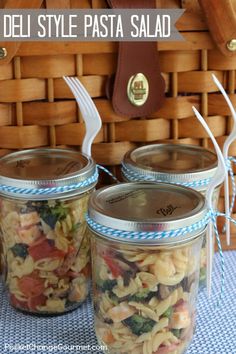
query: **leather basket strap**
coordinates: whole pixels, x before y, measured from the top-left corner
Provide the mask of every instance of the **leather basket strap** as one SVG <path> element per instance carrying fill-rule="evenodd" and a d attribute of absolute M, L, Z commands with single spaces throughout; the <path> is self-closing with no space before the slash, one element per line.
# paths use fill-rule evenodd
<path fill-rule="evenodd" d="M 231 56 L 236 55 L 236 15 L 235 6 L 233 6 L 233 0 L 199 0 L 200 5 L 205 15 L 207 23 L 213 39 L 220 50 L 223 54 L 227 56 Z"/>
<path fill-rule="evenodd" d="M 117 69 L 115 79 L 112 100 L 113 107 L 116 113 L 130 117 L 143 117 L 156 111 L 163 105 L 165 94 L 165 85 L 163 77 L 161 75 L 159 60 L 159 56 L 156 42 L 134 42 L 119 42 L 119 49 Z M 137 0 L 133 1 L 129 0 L 108 0 L 109 5 L 113 8 L 156 8 L 155 0 Z M 112 82 L 108 82 L 108 86 L 110 86 Z"/>

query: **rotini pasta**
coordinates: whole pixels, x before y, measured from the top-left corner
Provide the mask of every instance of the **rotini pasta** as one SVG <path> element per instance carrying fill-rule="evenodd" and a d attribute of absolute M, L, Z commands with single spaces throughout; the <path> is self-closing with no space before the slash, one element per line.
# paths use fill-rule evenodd
<path fill-rule="evenodd" d="M 84 217 L 87 208 L 88 192 L 79 197 L 65 201 L 61 200 L 37 201 L 33 202 L 9 200 L 5 198 L 1 200 L 1 232 L 3 236 L 3 251 L 6 262 L 7 276 L 6 282 L 9 289 L 11 304 L 17 308 L 26 311 L 50 314 L 68 311 L 78 306 L 86 297 L 88 293 L 90 258 L 89 236 L 87 232 Z"/>
<path fill-rule="evenodd" d="M 173 342 L 173 343 L 177 343 L 179 342 L 177 338 L 173 335 L 173 333 L 169 331 L 169 332 L 158 333 L 156 334 L 155 335 L 152 342 L 152 352 L 155 352 L 159 348 L 161 344 L 167 340 Z"/>
<path fill-rule="evenodd" d="M 48 299 L 46 300 L 46 304 L 43 306 L 38 305 L 38 310 L 42 312 L 49 312 L 54 313 L 59 312 L 63 312 L 65 308 L 65 301 L 67 300 L 63 299 L 56 298 L 54 299 Z"/>
<path fill-rule="evenodd" d="M 117 281 L 117 285 L 113 287 L 113 293 L 119 298 L 134 294 L 137 292 L 139 287 L 137 283 L 134 279 L 131 279 L 128 285 L 125 285 L 123 278 L 119 277 L 118 277 Z"/>
<path fill-rule="evenodd" d="M 63 262 L 62 260 L 58 259 L 45 258 L 45 259 L 40 260 L 36 261 L 34 265 L 34 269 L 37 269 L 48 272 L 51 272 L 57 269 Z"/>
<path fill-rule="evenodd" d="M 130 303 L 129 301 L 129 305 L 133 307 L 145 317 L 147 317 L 157 322 L 159 321 L 159 317 L 157 313 L 144 304 L 131 301 Z"/>
<path fill-rule="evenodd" d="M 146 251 L 136 248 L 132 249 L 125 245 L 114 249 L 103 240 L 99 239 L 99 244 L 94 237 L 92 244 L 94 259 L 94 265 L 95 295 L 94 299 L 95 313 L 95 326 L 98 339 L 103 345 L 107 345 L 109 354 L 126 353 L 154 354 L 160 352 L 171 354 L 182 354 L 191 337 L 185 334 L 192 331 L 194 320 L 194 314 L 192 292 L 196 294 L 198 283 L 198 270 L 199 265 L 194 254 L 194 249 L 192 245 L 169 249 L 151 249 Z"/>
<path fill-rule="evenodd" d="M 155 335 L 166 327 L 168 326 L 169 322 L 168 318 L 164 317 L 163 318 L 159 320 L 159 321 L 153 328 L 151 334 L 152 337 L 155 336 Z"/>
<path fill-rule="evenodd" d="M 10 280 L 10 274 L 12 277 L 16 277 L 20 278 L 24 276 L 32 273 L 34 269 L 35 265 L 33 258 L 30 256 L 29 256 L 25 258 L 27 259 L 23 259 L 20 257 L 15 257 L 10 265 L 9 274 L 9 282 Z"/>
<path fill-rule="evenodd" d="M 158 282 L 165 285 L 169 286 L 173 286 L 179 284 L 183 279 L 185 275 L 185 273 L 183 272 L 179 273 L 177 273 L 173 276 L 166 277 L 168 276 L 166 276 L 161 274 L 161 273 L 157 275 Z"/>
<path fill-rule="evenodd" d="M 185 185 L 186 181 L 194 181 L 192 187 L 205 196 L 208 184 L 200 186 L 198 183 L 203 177 L 211 179 L 216 171 L 216 165 L 217 157 L 213 153 L 206 149 L 193 146 L 187 146 L 167 143 L 169 144 L 153 144 L 150 146 L 144 146 L 133 149 L 126 153 L 122 162 L 122 172 L 123 180 L 127 182 L 132 182 L 135 175 L 135 180 L 140 182 L 146 179 L 155 180 L 164 183 L 167 181 L 181 185 Z M 201 262 L 199 288 L 201 289 L 206 286 L 206 259 L 204 255 L 206 248 L 206 236 L 204 236 L 204 241 L 202 246 L 203 252 L 201 256 Z M 160 214 L 166 217 L 169 211 L 171 215 L 175 213 L 172 202 L 172 198 L 169 198 L 165 208 L 160 208 Z M 220 192 L 220 186 L 215 188 L 212 198 L 213 209 L 217 209 Z M 177 271 L 180 274 L 183 270 L 186 274 L 184 257 L 179 264 L 176 261 Z M 190 267 L 188 274 L 191 274 L 193 268 Z"/>

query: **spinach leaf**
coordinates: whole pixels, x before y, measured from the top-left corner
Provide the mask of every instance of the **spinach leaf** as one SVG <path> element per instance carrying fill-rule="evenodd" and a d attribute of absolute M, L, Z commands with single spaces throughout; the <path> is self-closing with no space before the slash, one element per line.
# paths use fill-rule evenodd
<path fill-rule="evenodd" d="M 101 290 L 101 291 L 105 292 L 106 291 L 110 291 L 114 288 L 113 287 L 117 285 L 117 281 L 115 279 L 113 280 L 108 280 L 110 279 L 103 281 L 102 280 L 98 282 L 97 281 L 97 285 Z"/>
<path fill-rule="evenodd" d="M 123 321 L 125 325 L 129 327 L 131 329 L 132 333 L 138 336 L 142 335 L 141 334 L 150 332 L 153 328 L 156 323 L 155 321 L 151 319 L 145 318 L 137 314 L 134 314 L 134 315 L 128 318 Z"/>
<path fill-rule="evenodd" d="M 132 295 L 127 299 L 130 301 L 141 302 L 146 300 L 149 299 L 150 295 L 150 293 L 148 289 L 143 289 L 141 292 L 141 290 L 137 293 L 133 295 Z"/>
<path fill-rule="evenodd" d="M 72 225 L 72 227 L 70 231 L 72 232 L 72 233 L 77 231 L 81 224 L 81 223 L 78 222 L 78 223 Z"/>
<path fill-rule="evenodd" d="M 170 307 L 163 313 L 163 315 L 161 316 L 166 317 L 169 319 L 170 319 L 173 313 L 173 309 L 174 308 Z"/>
<path fill-rule="evenodd" d="M 171 329 L 171 331 L 175 337 L 177 337 L 179 339 L 181 335 L 181 329 Z"/>
<path fill-rule="evenodd" d="M 40 206 L 39 211 L 40 216 L 44 222 L 48 225 L 53 229 L 54 229 L 56 222 L 65 219 L 68 214 L 68 208 L 59 203 L 56 203 L 56 205 L 52 207 L 51 208 L 48 204 L 44 204 Z"/>
<path fill-rule="evenodd" d="M 20 257 L 25 259 L 27 257 L 28 253 L 28 247 L 30 247 L 26 244 L 22 243 L 19 243 L 15 244 L 12 248 L 11 246 L 11 251 L 12 251 L 15 257 Z"/>

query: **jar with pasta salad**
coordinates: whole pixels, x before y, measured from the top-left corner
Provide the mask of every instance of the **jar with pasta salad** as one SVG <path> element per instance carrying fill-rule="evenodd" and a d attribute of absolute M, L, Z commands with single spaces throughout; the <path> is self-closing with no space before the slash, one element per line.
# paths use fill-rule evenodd
<path fill-rule="evenodd" d="M 198 192 L 182 186 L 163 183 L 137 182 L 122 184 L 101 189 L 92 194 L 89 204 L 89 210 L 87 220 L 91 234 L 92 265 L 95 323 L 95 330 L 99 343 L 107 347 L 106 354 L 183 354 L 188 347 L 194 331 L 196 310 L 196 302 L 199 280 L 200 254 L 202 243 L 209 217 L 204 197 Z"/>
<path fill-rule="evenodd" d="M 192 145 L 174 144 L 153 144 L 134 149 L 126 153 L 123 160 L 122 169 L 123 177 L 125 181 L 155 181 L 173 183 L 178 184 L 192 188 L 200 192 L 204 195 L 209 184 L 216 171 L 217 165 L 217 156 L 213 151 L 200 147 Z M 206 238 L 203 242 L 201 253 L 200 282 L 200 290 L 206 286 Z M 213 204 L 216 208 L 218 203 L 220 191 L 220 185 L 215 191 L 213 197 L 214 199 Z"/>
<path fill-rule="evenodd" d="M 0 221 L 2 245 L 3 270 L 6 285 L 9 295 L 10 304 L 17 309 L 36 314 L 59 314 L 75 309 L 85 300 L 89 290 L 90 272 L 90 244 L 85 219 L 89 197 L 96 184 L 98 176 L 95 163 L 91 158 L 75 151 L 63 149 L 36 149 L 12 153 L 0 159 Z"/>

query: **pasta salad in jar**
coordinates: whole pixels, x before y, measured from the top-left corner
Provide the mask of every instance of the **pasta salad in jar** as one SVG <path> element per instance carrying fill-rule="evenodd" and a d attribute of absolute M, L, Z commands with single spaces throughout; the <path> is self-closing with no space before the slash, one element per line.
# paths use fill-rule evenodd
<path fill-rule="evenodd" d="M 85 217 L 87 210 L 89 197 L 96 183 L 97 174 L 94 162 L 89 158 L 73 151 L 54 149 L 40 149 L 11 154 L 1 159 L 1 184 L 6 186 L 0 194 L 0 201 L 1 205 L 0 216 L 1 235 L 3 248 L 3 261 L 5 282 L 9 293 L 9 300 L 11 305 L 20 310 L 38 314 L 59 314 L 75 309 L 86 299 L 89 290 L 90 276 L 90 242 Z M 13 181 L 13 188 L 10 184 L 9 180 Z"/>
<path fill-rule="evenodd" d="M 199 146 L 182 144 L 168 144 L 152 144 L 130 150 L 125 154 L 122 165 L 122 173 L 124 181 L 154 181 L 168 183 L 173 183 L 190 187 L 200 192 L 205 196 L 207 188 L 216 171 L 217 165 L 217 157 L 215 152 Z M 200 263 L 200 279 L 199 288 L 202 289 L 206 287 L 206 238 L 204 238 L 201 252 Z M 218 186 L 214 192 L 213 207 L 217 208 L 221 186 Z"/>
<path fill-rule="evenodd" d="M 100 190 L 92 195 L 89 205 L 89 215 L 87 220 L 92 237 L 92 258 L 95 329 L 98 340 L 100 344 L 107 347 L 105 353 L 114 354 L 122 353 L 153 354 L 183 354 L 191 342 L 195 326 L 196 308 L 196 302 L 199 280 L 200 256 L 202 239 L 206 232 L 207 216 L 206 204 L 201 194 L 188 188 L 165 184 L 156 184 L 141 182 L 125 184 Z M 195 224 L 202 225 L 194 232 L 190 231 Z M 172 205 L 167 203 L 172 199 Z M 185 232 L 185 226 L 189 232 Z"/>

